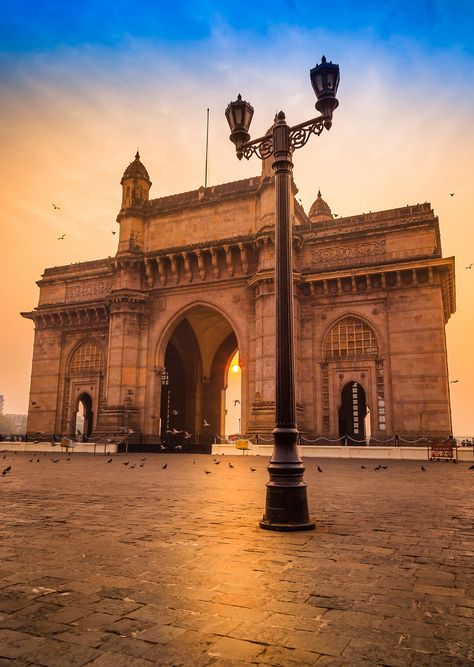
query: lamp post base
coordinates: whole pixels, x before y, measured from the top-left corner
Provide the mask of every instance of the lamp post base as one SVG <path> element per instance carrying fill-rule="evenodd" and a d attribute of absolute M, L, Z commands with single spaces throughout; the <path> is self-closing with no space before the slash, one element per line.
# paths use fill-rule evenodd
<path fill-rule="evenodd" d="M 315 523 L 310 520 L 307 497 L 307 487 L 303 479 L 305 469 L 299 456 L 296 443 L 298 431 L 294 428 L 276 428 L 274 431 L 275 447 L 268 467 L 269 479 L 267 485 L 265 512 L 263 517 L 259 524 L 262 529 L 277 531 L 296 531 L 311 530 L 315 529 Z"/>
<path fill-rule="evenodd" d="M 276 482 L 268 481 L 267 488 L 265 513 L 259 524 L 262 529 L 285 532 L 311 530 L 315 529 L 315 524 L 309 517 L 306 488 L 306 484 L 303 482 L 296 484 L 293 481 L 289 484 L 281 483 L 281 473 L 279 473 L 280 480 Z"/>

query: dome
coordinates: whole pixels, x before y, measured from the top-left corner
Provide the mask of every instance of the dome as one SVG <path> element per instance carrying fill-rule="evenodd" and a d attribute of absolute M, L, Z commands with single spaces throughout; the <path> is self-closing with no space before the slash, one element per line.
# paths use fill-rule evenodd
<path fill-rule="evenodd" d="M 137 151 L 134 161 L 129 164 L 125 170 L 121 183 L 125 179 L 134 179 L 138 178 L 144 180 L 145 180 L 151 184 L 148 173 L 145 167 L 141 162 L 139 152 Z"/>
<path fill-rule="evenodd" d="M 317 198 L 314 202 L 309 212 L 309 220 L 316 223 L 318 222 L 334 220 L 334 217 L 328 204 L 322 199 L 321 193 L 319 190 L 318 193 Z"/>

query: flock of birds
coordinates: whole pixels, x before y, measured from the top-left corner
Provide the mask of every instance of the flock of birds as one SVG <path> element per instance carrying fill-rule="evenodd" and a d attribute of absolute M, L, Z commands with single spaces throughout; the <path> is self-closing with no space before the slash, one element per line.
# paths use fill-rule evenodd
<path fill-rule="evenodd" d="M 57 458 L 49 458 L 54 465 L 63 460 L 70 463 L 72 457 L 68 454 L 67 457 Z M 131 470 L 136 468 L 137 464 L 128 460 L 121 462 L 121 465 Z M 2 476 L 5 477 L 12 472 L 12 466 L 11 464 L 3 469 Z M 387 470 L 389 466 L 379 464 L 373 468 L 374 471 Z M 40 463 L 40 457 L 36 454 L 28 460 L 31 463 Z M 147 456 L 140 458 L 138 465 L 139 468 L 143 468 L 147 460 Z M 213 458 L 213 464 L 217 466 L 221 464 L 222 459 Z M 234 464 L 228 460 L 228 467 L 231 471 L 235 468 Z M 362 465 L 359 467 L 363 470 L 371 470 L 371 466 Z M 114 460 L 107 452 L 109 457 L 105 463 L 112 464 Z M 168 461 L 161 466 L 161 470 L 168 470 Z M 325 472 L 319 464 L 316 469 L 320 473 Z M 205 468 L 203 470 L 206 475 L 210 475 L 212 471 Z M 427 470 L 421 463 L 420 468 L 421 472 L 426 472 Z M 249 468 L 252 473 L 258 470 L 250 465 Z M 466 469 L 474 471 L 474 463 Z M 452 464 L 458 464 L 457 459 L 452 459 Z M 43 457 L 47 456 L 47 452 L 43 452 Z M 196 465 L 196 459 L 193 459 L 193 465 Z M 7 454 L 4 454 L 3 459 L 7 459 Z M 14 453 L 17 454 L 16 450 Z"/>

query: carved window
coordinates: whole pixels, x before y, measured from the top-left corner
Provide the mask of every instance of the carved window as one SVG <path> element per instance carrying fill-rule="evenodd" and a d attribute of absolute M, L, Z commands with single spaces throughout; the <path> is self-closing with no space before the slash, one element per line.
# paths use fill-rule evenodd
<path fill-rule="evenodd" d="M 69 368 L 71 374 L 78 374 L 92 372 L 98 372 L 102 370 L 103 364 L 103 355 L 98 345 L 94 342 L 89 340 L 81 344 L 74 352 L 70 361 Z"/>
<path fill-rule="evenodd" d="M 325 355 L 327 359 L 334 359 L 352 357 L 356 357 L 364 355 L 376 356 L 378 353 L 378 344 L 376 335 L 373 329 L 361 319 L 354 317 L 346 317 L 334 325 L 327 335 L 325 346 Z"/>

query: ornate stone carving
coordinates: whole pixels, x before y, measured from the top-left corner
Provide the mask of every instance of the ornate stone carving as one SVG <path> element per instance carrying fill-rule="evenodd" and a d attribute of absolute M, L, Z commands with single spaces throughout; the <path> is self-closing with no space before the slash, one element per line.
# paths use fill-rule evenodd
<path fill-rule="evenodd" d="M 112 287 L 112 281 L 108 280 L 102 280 L 95 282 L 91 282 L 75 285 L 68 285 L 66 288 L 66 300 L 89 299 L 97 296 L 101 297 L 109 293 Z"/>
<path fill-rule="evenodd" d="M 331 247 L 311 251 L 313 261 L 319 263 L 333 263 L 342 260 L 352 260 L 355 258 L 381 255 L 386 253 L 385 239 L 372 241 L 362 243 Z"/>

